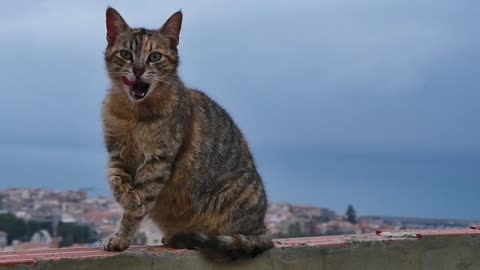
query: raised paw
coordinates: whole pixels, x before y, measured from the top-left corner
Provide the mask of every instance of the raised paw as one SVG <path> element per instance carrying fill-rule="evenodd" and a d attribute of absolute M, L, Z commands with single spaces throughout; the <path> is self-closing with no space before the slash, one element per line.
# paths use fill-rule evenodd
<path fill-rule="evenodd" d="M 107 251 L 122 251 L 128 248 L 129 244 L 129 239 L 126 238 L 118 235 L 114 233 L 106 237 L 103 241 L 103 249 Z"/>

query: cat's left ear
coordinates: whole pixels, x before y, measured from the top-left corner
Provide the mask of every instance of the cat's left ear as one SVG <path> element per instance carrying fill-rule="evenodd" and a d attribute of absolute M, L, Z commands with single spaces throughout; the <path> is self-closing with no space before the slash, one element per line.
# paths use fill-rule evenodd
<path fill-rule="evenodd" d="M 129 27 L 128 25 L 119 13 L 113 8 L 112 7 L 108 7 L 106 11 L 106 18 L 107 36 L 107 40 L 109 44 L 110 44 L 114 43 L 116 38 L 118 34 L 123 32 L 130 28 Z"/>
<path fill-rule="evenodd" d="M 167 37 L 170 41 L 170 46 L 172 49 L 176 49 L 179 43 L 179 36 L 181 28 L 183 16 L 181 11 L 178 11 L 171 16 L 160 29 L 160 32 Z"/>

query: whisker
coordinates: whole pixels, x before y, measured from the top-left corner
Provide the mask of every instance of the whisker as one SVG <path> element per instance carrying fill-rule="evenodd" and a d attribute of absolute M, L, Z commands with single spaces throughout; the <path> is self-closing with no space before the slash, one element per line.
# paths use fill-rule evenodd
<path fill-rule="evenodd" d="M 166 79 L 173 82 L 179 83 L 179 79 L 176 77 L 167 75 L 163 75 L 159 77 L 155 77 L 155 78 L 162 79 Z"/>
<path fill-rule="evenodd" d="M 129 73 L 125 72 L 107 72 L 110 74 L 114 75 L 118 74 L 125 75 L 129 75 Z"/>
<path fill-rule="evenodd" d="M 164 83 L 169 85 L 175 88 L 177 88 L 179 85 L 173 82 L 171 82 L 157 78 L 153 78 L 154 81 L 156 81 Z"/>

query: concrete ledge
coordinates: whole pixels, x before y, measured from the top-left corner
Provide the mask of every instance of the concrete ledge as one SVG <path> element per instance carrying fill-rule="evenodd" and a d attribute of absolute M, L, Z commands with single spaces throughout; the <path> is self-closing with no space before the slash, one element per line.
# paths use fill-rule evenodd
<path fill-rule="evenodd" d="M 0 269 L 113 269 L 117 270 L 124 269 L 280 269 L 291 269 L 344 270 L 351 269 L 387 270 L 407 269 L 411 270 L 422 269 L 442 270 L 467 269 L 480 269 L 480 230 L 472 229 L 462 230 L 418 230 L 406 232 L 379 232 L 375 234 L 314 237 L 310 238 L 282 239 L 276 240 L 276 247 L 254 259 L 226 264 L 215 264 L 205 260 L 196 251 L 182 250 L 174 250 L 160 246 L 151 246 L 133 247 L 122 253 L 106 252 L 98 248 L 74 248 L 52 249 L 32 251 L 0 252 Z"/>

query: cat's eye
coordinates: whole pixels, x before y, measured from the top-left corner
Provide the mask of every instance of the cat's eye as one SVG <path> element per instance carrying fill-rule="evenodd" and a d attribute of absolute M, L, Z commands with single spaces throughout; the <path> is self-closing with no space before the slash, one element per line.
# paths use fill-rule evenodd
<path fill-rule="evenodd" d="M 129 51 L 125 50 L 121 50 L 120 52 L 120 56 L 126 60 L 132 60 L 133 56 L 132 55 Z"/>
<path fill-rule="evenodd" d="M 153 63 L 156 62 L 160 61 L 160 60 L 162 56 L 160 53 L 156 52 L 152 53 L 151 53 L 148 58 L 148 61 Z"/>

